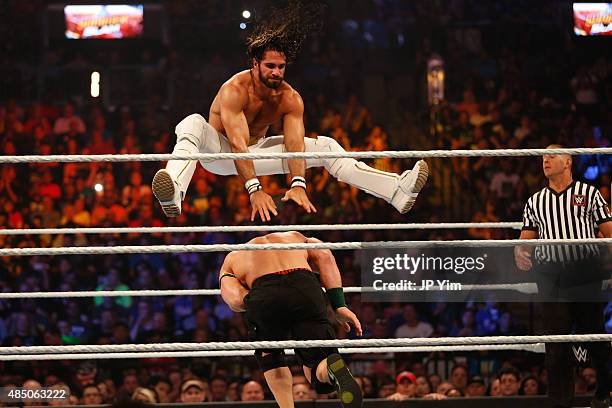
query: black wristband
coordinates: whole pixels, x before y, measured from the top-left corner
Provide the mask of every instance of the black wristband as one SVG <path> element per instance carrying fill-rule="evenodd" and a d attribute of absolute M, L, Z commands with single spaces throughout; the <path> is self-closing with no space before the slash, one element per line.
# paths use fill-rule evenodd
<path fill-rule="evenodd" d="M 334 288 L 326 289 L 326 293 L 332 307 L 335 310 L 341 307 L 346 307 L 345 299 L 343 290 L 342 286 L 338 288 Z"/>

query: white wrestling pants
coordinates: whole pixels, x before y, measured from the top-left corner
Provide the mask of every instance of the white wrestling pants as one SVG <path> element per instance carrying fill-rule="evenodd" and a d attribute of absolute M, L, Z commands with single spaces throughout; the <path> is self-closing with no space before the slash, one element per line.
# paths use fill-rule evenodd
<path fill-rule="evenodd" d="M 378 197 L 390 202 L 398 188 L 400 176 L 394 173 L 383 172 L 370 167 L 362 162 L 349 158 L 338 159 L 306 159 L 306 168 L 319 167 L 325 167 L 332 176 L 340 180 Z M 217 131 L 199 114 L 192 114 L 185 118 L 176 126 L 177 142 L 172 154 L 217 153 L 232 153 L 231 147 L 226 137 Z M 196 167 L 196 161 L 182 160 L 170 160 L 167 165 L 166 169 L 181 191 L 181 197 L 184 197 Z M 264 159 L 262 160 L 253 160 L 255 171 L 258 176 L 289 173 L 287 160 L 277 159 Z M 333 138 L 323 136 L 316 138 L 305 138 L 305 152 L 340 152 L 345 151 Z M 283 136 L 264 137 L 248 148 L 249 152 L 256 153 L 273 153 L 286 152 Z M 206 170 L 218 175 L 237 175 L 237 171 L 233 160 L 216 160 L 212 161 L 199 161 Z"/>

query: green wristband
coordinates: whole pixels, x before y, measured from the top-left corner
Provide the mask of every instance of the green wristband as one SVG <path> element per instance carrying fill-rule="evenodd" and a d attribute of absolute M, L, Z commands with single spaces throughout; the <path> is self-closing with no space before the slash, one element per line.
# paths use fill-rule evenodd
<path fill-rule="evenodd" d="M 340 288 L 334 288 L 326 289 L 326 293 L 332 307 L 335 310 L 341 307 L 345 307 L 346 306 L 343 288 L 339 287 Z"/>

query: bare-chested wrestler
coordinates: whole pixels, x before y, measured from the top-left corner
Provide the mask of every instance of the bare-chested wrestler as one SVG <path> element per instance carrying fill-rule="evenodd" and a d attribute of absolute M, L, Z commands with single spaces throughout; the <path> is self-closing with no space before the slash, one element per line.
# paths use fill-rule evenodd
<path fill-rule="evenodd" d="M 340 273 L 330 250 L 260 250 L 256 251 L 236 251 L 228 254 L 220 271 L 220 284 L 222 297 L 232 310 L 240 312 L 245 311 L 251 339 L 257 341 L 304 340 L 335 339 L 334 330 L 328 318 L 325 294 L 334 310 L 336 318 L 348 333 L 352 324 L 358 336 L 362 336 L 361 323 L 345 304 Z M 336 391 L 344 407 L 357 408 L 362 406 L 362 392 L 336 348 L 309 347 L 295 350 L 305 375 L 319 395 Z M 284 351 L 280 349 L 265 349 L 255 351 L 256 359 L 277 402 L 281 408 L 293 408 L 292 374 L 284 359 Z M 248 242 L 257 244 L 274 243 L 320 243 L 318 239 L 308 238 L 298 232 L 270 233 Z M 320 279 L 313 273 L 313 269 L 319 271 Z M 322 283 L 327 292 L 321 289 Z"/>
<path fill-rule="evenodd" d="M 276 22 L 272 19 L 255 29 L 247 44 L 251 68 L 234 75 L 221 86 L 211 106 L 208 121 L 200 114 L 194 113 L 183 119 L 176 127 L 177 142 L 173 154 L 220 153 L 340 152 L 345 150 L 331 137 L 306 138 L 303 119 L 304 107 L 301 95 L 284 80 L 286 65 L 295 58 L 305 33 L 301 32 L 299 19 L 292 20 L 292 12 L 288 11 L 282 21 Z M 272 214 L 277 215 L 276 204 L 262 188 L 257 176 L 289 173 L 292 178 L 291 184 L 282 201 L 292 200 L 309 212 L 317 211 L 306 194 L 305 169 L 313 167 L 324 167 L 334 177 L 388 202 L 403 214 L 411 209 L 428 176 L 428 166 L 422 159 L 411 169 L 399 175 L 374 169 L 354 158 L 328 159 L 217 160 L 200 162 L 205 169 L 217 175 L 238 175 L 242 178 L 252 206 L 251 221 L 259 214 L 262 220 L 269 221 Z M 182 160 L 170 160 L 166 167 L 157 172 L 152 183 L 152 189 L 166 215 L 173 218 L 181 213 L 181 205 L 196 167 L 196 161 Z M 269 128 L 274 125 L 282 130 L 283 135 L 266 137 Z"/>

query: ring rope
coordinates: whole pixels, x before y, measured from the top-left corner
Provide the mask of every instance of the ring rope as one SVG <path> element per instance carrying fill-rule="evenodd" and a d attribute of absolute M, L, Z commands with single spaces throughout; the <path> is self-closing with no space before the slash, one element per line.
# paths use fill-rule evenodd
<path fill-rule="evenodd" d="M 132 344 L 94 345 L 31 346 L 20 346 L 0 347 L 0 355 L 19 354 L 85 353 L 133 352 L 219 350 L 245 350 L 326 347 L 398 347 L 421 346 L 516 344 L 589 342 L 599 342 L 612 341 L 612 334 L 581 334 L 579 335 L 513 336 L 457 337 L 435 338 L 405 338 L 383 339 L 371 339 L 313 340 L 296 341 L 292 340 L 273 341 L 231 342 L 179 343 Z"/>
<path fill-rule="evenodd" d="M 122 297 L 133 296 L 146 297 L 169 296 L 216 296 L 221 294 L 220 289 L 180 289 L 178 290 L 122 290 L 114 291 L 110 290 L 90 291 L 76 291 L 64 292 L 60 291 L 40 292 L 0 292 L 0 299 L 18 299 L 63 298 L 107 297 Z M 531 294 L 537 293 L 537 285 L 534 283 L 516 283 L 512 284 L 500 284 L 462 285 L 462 290 L 466 291 L 475 290 L 514 290 L 522 293 Z M 372 287 L 343 287 L 344 293 L 378 292 Z M 429 292 L 435 291 L 433 287 Z"/>
<path fill-rule="evenodd" d="M 305 225 L 262 225 L 240 226 L 193 226 L 171 227 L 114 227 L 58 228 L 0 229 L 0 235 L 33 235 L 56 234 L 98 234 L 121 233 L 145 233 L 149 234 L 160 233 L 214 232 L 251 232 L 274 231 L 311 231 L 346 230 L 350 231 L 357 230 L 401 230 L 424 229 L 458 229 L 481 228 L 508 228 L 519 229 L 524 225 L 520 222 L 466 222 L 464 223 L 410 223 L 364 224 L 327 224 Z"/>
<path fill-rule="evenodd" d="M 394 158 L 398 159 L 409 158 L 458 157 L 470 157 L 535 156 L 561 154 L 579 155 L 586 154 L 612 154 L 612 148 L 561 148 L 559 149 L 494 149 L 472 150 L 440 150 L 418 151 L 370 151 L 354 152 L 350 151 L 338 152 L 293 152 L 271 153 L 208 153 L 186 154 L 129 154 L 115 155 L 111 154 L 101 155 L 38 155 L 0 156 L 0 163 L 69 162 L 115 162 L 148 161 L 189 160 L 245 160 L 268 159 L 310 159 L 350 158 L 360 159 L 369 158 Z"/>
<path fill-rule="evenodd" d="M 243 350 L 224 350 L 222 351 L 177 351 L 155 352 L 99 353 L 63 354 L 35 354 L 13 355 L 0 355 L 0 361 L 37 360 L 72 360 L 95 359 L 122 359 L 145 358 L 224 357 L 240 357 L 253 356 L 253 351 Z M 510 344 L 486 345 L 429 346 L 421 347 L 384 347 L 362 348 L 339 348 L 339 352 L 345 354 L 400 353 L 430 352 L 483 351 L 523 351 L 537 353 L 544 353 L 545 349 L 544 343 L 536 343 L 534 344 L 514 345 Z M 294 349 L 288 349 L 284 352 L 289 355 L 295 355 Z"/>
<path fill-rule="evenodd" d="M 0 256 L 70 255 L 103 254 L 167 253 L 204 252 L 220 252 L 258 250 L 301 250 L 320 249 L 343 250 L 378 249 L 435 248 L 449 248 L 464 247 L 477 248 L 494 246 L 505 247 L 512 246 L 516 244 L 525 245 L 567 245 L 608 244 L 612 243 L 612 238 L 590 238 L 581 240 L 571 239 L 492 240 L 408 241 L 338 242 L 331 243 L 251 244 L 217 244 L 195 245 L 154 245 L 116 246 L 104 247 L 100 246 L 82 247 L 32 248 L 6 248 L 0 249 Z"/>

